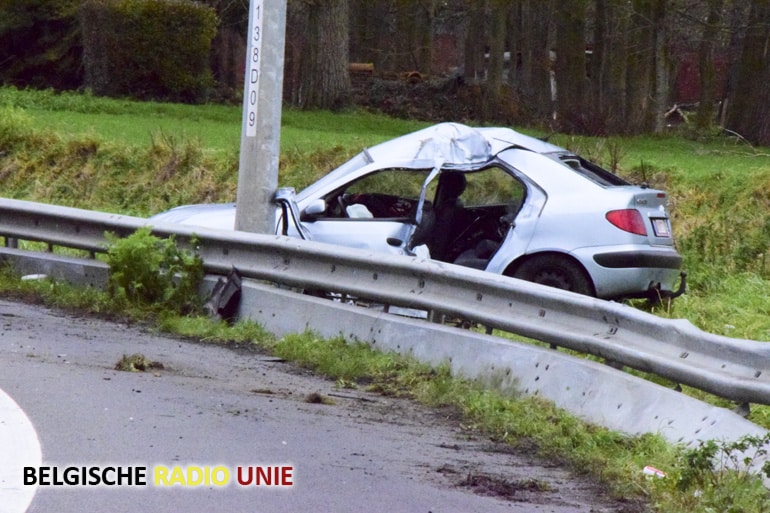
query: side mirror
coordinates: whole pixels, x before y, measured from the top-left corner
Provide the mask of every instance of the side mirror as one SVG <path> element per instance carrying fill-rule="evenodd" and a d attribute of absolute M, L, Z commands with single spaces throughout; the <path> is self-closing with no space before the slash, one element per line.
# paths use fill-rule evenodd
<path fill-rule="evenodd" d="M 306 221 L 310 222 L 315 221 L 317 217 L 326 212 L 326 202 L 322 199 L 318 199 L 311 202 L 302 212 L 301 221 Z"/>

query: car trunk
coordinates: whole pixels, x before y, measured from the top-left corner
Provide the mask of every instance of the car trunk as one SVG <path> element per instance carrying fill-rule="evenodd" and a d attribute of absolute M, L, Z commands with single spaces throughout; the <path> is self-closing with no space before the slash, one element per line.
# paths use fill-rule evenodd
<path fill-rule="evenodd" d="M 674 243 L 668 211 L 668 199 L 666 193 L 658 190 L 650 189 L 646 189 L 634 194 L 633 205 L 641 214 L 644 221 L 649 241 L 651 245 L 662 246 L 673 246 Z"/>

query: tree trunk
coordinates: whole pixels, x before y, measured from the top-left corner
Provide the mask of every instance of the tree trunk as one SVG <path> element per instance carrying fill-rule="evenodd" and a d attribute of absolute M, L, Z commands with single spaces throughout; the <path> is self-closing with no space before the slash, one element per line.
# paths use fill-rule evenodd
<path fill-rule="evenodd" d="M 606 134 L 615 133 L 625 130 L 627 54 L 628 11 L 623 4 L 623 0 L 595 0 L 594 44 L 589 67 L 590 73 L 590 95 L 591 115 L 595 118 L 595 132 Z"/>
<path fill-rule="evenodd" d="M 589 85 L 589 91 L 593 116 L 600 119 L 606 130 L 606 114 L 607 108 L 605 104 L 606 87 L 608 70 L 609 41 L 608 14 L 607 0 L 596 0 L 595 5 L 594 32 L 594 43 L 590 61 L 588 66 L 590 78 Z"/>
<path fill-rule="evenodd" d="M 521 104 L 529 109 L 529 116 L 533 122 L 541 122 L 550 117 L 553 111 L 552 70 L 550 52 L 550 45 L 552 10 L 553 4 L 552 0 L 521 0 L 521 26 L 528 36 L 522 37 L 521 46 L 521 78 L 519 84 L 521 95 Z"/>
<path fill-rule="evenodd" d="M 395 52 L 393 39 L 391 35 L 393 28 L 391 22 L 392 17 L 391 2 L 382 0 L 362 2 L 360 1 L 349 3 L 349 14 L 351 22 L 350 29 L 350 58 L 352 62 L 371 62 L 378 72 L 389 71 L 392 67 L 391 55 Z"/>
<path fill-rule="evenodd" d="M 390 37 L 397 45 L 397 50 L 399 71 L 417 71 L 427 74 L 431 72 L 433 29 L 432 22 L 434 17 L 436 0 L 417 1 L 413 0 L 396 0 L 394 12 L 396 30 Z"/>
<path fill-rule="evenodd" d="M 627 108 L 628 104 L 627 97 L 628 63 L 629 31 L 631 13 L 622 0 L 609 0 L 608 20 L 612 20 L 611 24 L 610 35 L 608 39 L 607 70 L 606 80 L 604 88 L 607 110 L 608 132 L 616 134 L 625 132 L 628 117 Z"/>
<path fill-rule="evenodd" d="M 633 8 L 629 37 L 627 73 L 626 85 L 627 101 L 626 132 L 631 133 L 643 133 L 649 129 L 650 109 L 650 99 L 652 95 L 652 83 L 654 56 L 653 28 L 650 22 L 653 16 L 651 5 L 651 0 L 633 0 Z"/>
<path fill-rule="evenodd" d="M 351 87 L 348 69 L 349 28 L 348 17 L 348 0 L 306 1 L 307 15 L 307 47 L 303 53 L 299 105 L 304 109 L 329 109 L 336 110 L 348 106 L 351 101 Z"/>
<path fill-rule="evenodd" d="M 515 88 L 519 81 L 520 70 L 519 65 L 520 61 L 519 57 L 520 53 L 520 38 L 524 32 L 521 27 L 519 22 L 521 18 L 521 0 L 514 0 L 509 2 L 510 6 L 508 13 L 508 17 L 506 30 L 507 38 L 507 47 L 509 52 L 508 71 L 507 81 L 509 85 Z"/>
<path fill-rule="evenodd" d="M 482 103 L 482 119 L 487 120 L 502 120 L 503 116 L 503 75 L 505 62 L 504 58 L 508 12 L 510 8 L 508 0 L 492 0 L 491 5 L 489 51 L 489 60 L 487 66 L 487 79 L 484 84 Z"/>
<path fill-rule="evenodd" d="M 752 0 L 750 14 L 739 65 L 738 74 L 731 101 L 732 107 L 728 114 L 728 128 L 740 134 L 754 143 L 766 145 L 770 144 L 770 89 L 767 85 L 770 78 L 770 66 L 768 66 L 768 41 L 770 37 L 770 0 Z"/>
<path fill-rule="evenodd" d="M 585 17 L 587 0 L 560 0 L 556 9 L 556 54 L 555 77 L 557 92 L 557 108 L 558 124 L 562 130 L 575 133 L 592 133 L 586 114 L 586 51 Z"/>
<path fill-rule="evenodd" d="M 464 62 L 464 79 L 469 83 L 475 83 L 483 78 L 484 66 L 485 40 L 484 27 L 485 29 L 486 0 L 467 0 L 466 5 L 468 16 L 468 28 L 465 39 Z"/>
<path fill-rule="evenodd" d="M 654 55 L 654 61 L 655 73 L 654 77 L 655 83 L 655 91 L 653 103 L 654 129 L 654 133 L 662 133 L 666 128 L 665 114 L 668 109 L 669 95 L 669 88 L 668 55 L 666 41 L 666 15 L 665 8 L 666 0 L 654 0 L 652 7 L 652 28 Z"/>
<path fill-rule="evenodd" d="M 704 26 L 698 52 L 699 68 L 700 100 L 696 117 L 696 128 L 701 130 L 710 128 L 714 122 L 717 84 L 714 57 L 714 52 L 721 19 L 721 12 L 724 0 L 708 0 L 708 13 L 705 26 Z"/>
<path fill-rule="evenodd" d="M 433 22 L 435 15 L 437 0 L 426 0 L 421 2 L 417 2 L 417 17 L 422 20 L 420 27 L 416 36 L 415 41 L 418 45 L 417 54 L 418 70 L 429 75 L 434 72 L 433 67 L 433 39 L 434 31 Z"/>
<path fill-rule="evenodd" d="M 302 67 L 304 63 L 304 54 L 309 43 L 307 39 L 308 13 L 304 0 L 288 0 L 287 5 L 287 26 L 284 56 L 283 100 L 293 106 L 299 106 L 301 101 L 302 81 Z"/>

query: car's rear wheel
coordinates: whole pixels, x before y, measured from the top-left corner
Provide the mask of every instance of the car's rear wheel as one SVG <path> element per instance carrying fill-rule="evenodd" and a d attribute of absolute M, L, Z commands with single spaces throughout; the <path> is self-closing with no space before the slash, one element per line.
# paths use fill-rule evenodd
<path fill-rule="evenodd" d="M 594 289 L 589 277 L 578 263 L 566 256 L 554 254 L 543 255 L 530 257 L 517 267 L 512 274 L 513 277 L 540 284 L 574 292 L 590 296 L 594 296 Z"/>

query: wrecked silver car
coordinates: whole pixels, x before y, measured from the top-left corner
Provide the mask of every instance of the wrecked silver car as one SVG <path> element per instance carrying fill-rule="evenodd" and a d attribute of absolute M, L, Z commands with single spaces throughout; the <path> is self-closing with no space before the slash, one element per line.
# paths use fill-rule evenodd
<path fill-rule="evenodd" d="M 454 123 L 443 123 L 370 147 L 297 194 L 289 187 L 276 192 L 276 233 L 322 242 L 394 254 L 427 256 L 436 260 L 502 274 L 587 295 L 610 299 L 636 297 L 675 297 L 684 290 L 684 273 L 676 286 L 682 260 L 674 245 L 665 192 L 632 184 L 565 149 L 507 128 L 474 128 Z M 155 216 L 153 220 L 233 230 L 235 219 L 235 204 L 183 206 Z"/>

